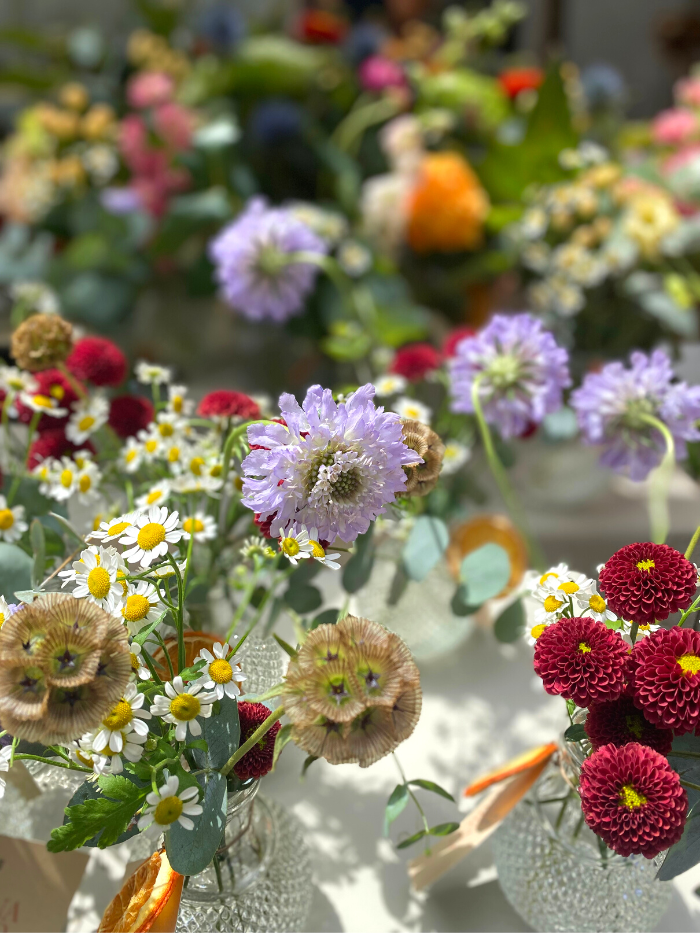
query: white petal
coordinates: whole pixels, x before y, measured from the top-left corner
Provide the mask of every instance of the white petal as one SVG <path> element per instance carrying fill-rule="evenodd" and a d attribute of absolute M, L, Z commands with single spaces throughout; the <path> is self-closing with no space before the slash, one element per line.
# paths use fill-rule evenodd
<path fill-rule="evenodd" d="M 177 821 L 181 825 L 187 830 L 191 830 L 194 828 L 194 824 L 192 820 L 185 816 L 181 814 Z"/>
<path fill-rule="evenodd" d="M 199 788 L 192 786 L 186 787 L 183 791 L 178 794 L 180 800 L 184 802 L 199 797 Z"/>
<path fill-rule="evenodd" d="M 193 736 L 197 736 L 201 735 L 202 729 L 201 731 L 201 726 L 196 718 L 189 721 L 189 726 L 190 732 Z"/>

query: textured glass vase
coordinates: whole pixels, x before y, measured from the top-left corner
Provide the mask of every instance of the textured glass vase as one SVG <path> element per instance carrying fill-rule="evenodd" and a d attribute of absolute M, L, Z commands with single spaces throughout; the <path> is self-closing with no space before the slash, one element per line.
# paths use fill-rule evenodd
<path fill-rule="evenodd" d="M 493 836 L 492 847 L 501 888 L 514 909 L 536 930 L 614 933 L 620 931 L 652 931 L 668 906 L 672 891 L 671 883 L 656 880 L 656 874 L 663 860 L 664 853 L 651 860 L 638 856 L 624 858 L 605 848 L 584 823 L 578 796 L 572 790 L 571 777 L 580 767 L 581 756 L 564 747 L 556 762 L 547 768 L 528 795 L 506 818 Z"/>

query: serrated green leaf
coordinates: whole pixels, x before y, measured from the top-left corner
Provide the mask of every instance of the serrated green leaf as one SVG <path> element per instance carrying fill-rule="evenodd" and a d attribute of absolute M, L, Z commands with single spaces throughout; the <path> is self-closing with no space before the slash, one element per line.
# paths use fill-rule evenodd
<path fill-rule="evenodd" d="M 203 808 L 202 815 L 192 817 L 194 828 L 188 831 L 176 821 L 166 834 L 166 850 L 168 858 L 173 869 L 183 875 L 193 875 L 203 871 L 210 863 L 221 843 L 226 823 L 227 799 L 227 787 L 226 778 L 217 771 L 198 776 L 198 782 L 203 791 L 203 795 L 199 802 Z"/>
<path fill-rule="evenodd" d="M 407 805 L 410 798 L 409 792 L 406 784 L 398 784 L 392 792 L 385 807 L 384 826 L 384 835 L 388 836 L 391 823 L 401 814 Z"/>
<path fill-rule="evenodd" d="M 429 833 L 434 836 L 446 836 L 458 830 L 460 826 L 460 824 L 456 822 L 446 822 L 430 828 Z"/>
<path fill-rule="evenodd" d="M 133 641 L 143 647 L 147 639 L 158 626 L 160 624 L 167 613 L 166 609 L 151 623 L 150 623 L 144 628 L 134 637 Z"/>
<path fill-rule="evenodd" d="M 82 802 L 66 808 L 64 825 L 53 830 L 47 847 L 50 852 L 70 851 L 91 842 L 94 838 L 100 848 L 105 848 L 116 843 L 128 828 L 133 816 L 141 807 L 149 790 L 149 786 L 139 787 L 127 778 L 120 775 L 104 775 L 98 779 L 100 793 L 87 782 L 79 788 L 78 800 L 82 798 Z"/>
<path fill-rule="evenodd" d="M 413 779 L 408 781 L 408 784 L 413 785 L 437 794 L 455 803 L 454 797 L 446 790 L 436 783 L 425 779 Z"/>
<path fill-rule="evenodd" d="M 413 580 L 422 581 L 441 559 L 449 542 L 449 533 L 447 527 L 443 521 L 432 516 L 423 515 L 417 518 L 402 553 L 402 561 L 407 573 Z"/>
<path fill-rule="evenodd" d="M 284 724 L 277 734 L 273 754 L 272 769 L 270 770 L 274 771 L 281 752 L 291 739 L 291 733 L 293 727 L 291 723 Z"/>
<path fill-rule="evenodd" d="M 427 835 L 426 831 L 423 829 L 400 842 L 396 844 L 396 849 L 403 849 L 408 847 L 414 844 L 418 841 L 423 838 Z"/>
<path fill-rule="evenodd" d="M 480 606 L 489 599 L 496 597 L 503 591 L 510 578 L 510 559 L 505 549 L 494 543 L 489 543 L 465 555 L 460 567 L 460 577 L 465 588 L 464 598 L 469 605 Z"/>
<path fill-rule="evenodd" d="M 193 749 L 193 756 L 198 767 L 216 770 L 221 769 L 239 746 L 240 738 L 240 724 L 236 700 L 224 695 L 219 713 L 201 721 L 202 729 L 202 738 L 206 743 L 206 752 L 197 748 Z"/>
<path fill-rule="evenodd" d="M 503 643 L 509 643 L 514 642 L 524 634 L 526 621 L 525 611 L 521 600 L 517 600 L 505 609 L 496 620 L 494 626 L 494 634 L 497 640 Z"/>

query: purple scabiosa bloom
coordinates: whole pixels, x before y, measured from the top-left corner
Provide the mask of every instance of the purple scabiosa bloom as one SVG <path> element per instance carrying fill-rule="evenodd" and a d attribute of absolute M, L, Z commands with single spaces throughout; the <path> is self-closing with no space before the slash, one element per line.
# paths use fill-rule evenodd
<path fill-rule="evenodd" d="M 455 412 L 473 413 L 472 389 L 475 379 L 479 379 L 479 395 L 485 420 L 497 427 L 504 438 L 519 436 L 541 422 L 546 415 L 560 408 L 562 404 L 562 391 L 571 384 L 567 351 L 558 346 L 552 334 L 544 329 L 541 322 L 529 314 L 523 313 L 514 316 L 496 315 L 485 328 L 473 336 L 468 336 L 457 344 L 455 356 L 450 365 L 451 409 Z"/>
<path fill-rule="evenodd" d="M 280 397 L 279 407 L 286 424 L 251 425 L 247 431 L 252 450 L 243 462 L 243 503 L 255 512 L 261 522 L 271 518 L 271 535 L 277 537 L 294 523 L 318 530 L 319 539 L 331 543 L 337 536 L 348 543 L 368 530 L 369 525 L 406 486 L 406 473 L 402 467 L 421 462 L 421 458 L 404 444 L 401 417 L 373 404 L 374 387 L 367 383 L 341 402 L 334 401 L 331 391 L 316 385 L 308 390 L 302 406 L 288 393 Z"/>
<path fill-rule="evenodd" d="M 667 425 L 675 440 L 676 458 L 683 459 L 686 455 L 685 441 L 700 440 L 700 433 L 695 425 L 700 416 L 700 386 L 689 386 L 682 382 L 676 382 L 670 359 L 664 351 L 656 350 L 649 356 L 641 352 L 631 353 L 629 369 L 620 361 L 609 363 L 598 372 L 587 373 L 580 388 L 572 393 L 571 401 L 586 443 L 590 445 L 605 445 L 600 464 L 627 475 L 634 481 L 644 480 L 650 471 L 661 463 L 666 448 L 662 434 L 644 420 L 644 416 L 653 416 Z"/>
<path fill-rule="evenodd" d="M 323 255 L 329 250 L 327 244 L 289 210 L 282 208 L 269 208 L 263 198 L 253 198 L 239 217 L 221 231 L 209 245 L 209 254 L 216 267 L 215 275 L 226 303 L 252 321 L 270 320 L 281 323 L 300 312 L 305 298 L 314 286 L 318 268 L 310 263 L 287 263 L 288 254 L 305 252 Z"/>

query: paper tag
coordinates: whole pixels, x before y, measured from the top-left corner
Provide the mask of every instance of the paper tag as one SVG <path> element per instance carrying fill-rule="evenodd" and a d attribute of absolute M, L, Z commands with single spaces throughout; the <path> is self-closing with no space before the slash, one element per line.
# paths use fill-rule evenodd
<path fill-rule="evenodd" d="M 82 852 L 49 853 L 43 843 L 0 836 L 0 932 L 9 933 L 41 933 L 41 931 L 65 929 L 69 906 L 83 875 L 90 856 Z"/>

